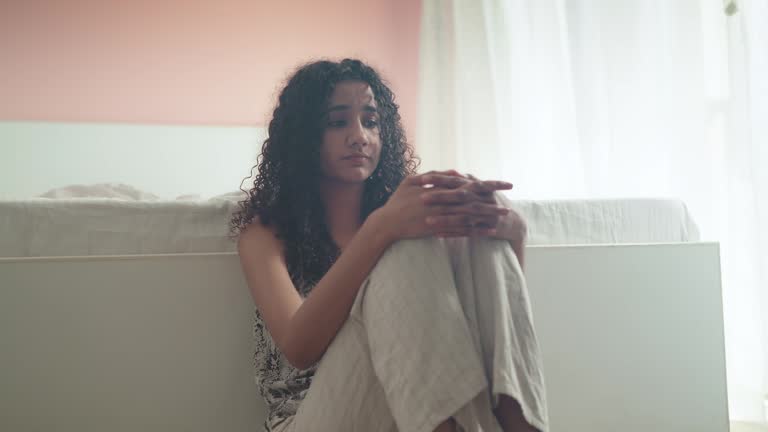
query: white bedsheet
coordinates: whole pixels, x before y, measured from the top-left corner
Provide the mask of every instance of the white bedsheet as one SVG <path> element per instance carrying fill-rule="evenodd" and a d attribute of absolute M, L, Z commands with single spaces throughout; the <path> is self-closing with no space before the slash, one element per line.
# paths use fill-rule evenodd
<path fill-rule="evenodd" d="M 511 201 L 511 205 L 525 218 L 529 227 L 529 244 L 604 244 L 627 243 L 667 243 L 700 241 L 700 235 L 698 227 L 682 201 L 671 199 L 604 199 L 594 200 Z"/>
<path fill-rule="evenodd" d="M 40 198 L 18 201 L 0 201 L 0 257 L 59 256 L 209 252 L 227 252 L 235 250 L 235 243 L 228 238 L 228 225 L 231 213 L 237 207 L 236 196 L 225 196 L 203 201 L 137 201 L 87 198 L 73 199 L 50 199 Z M 659 199 L 617 199 L 612 200 L 534 201 L 512 201 L 512 205 L 529 221 L 529 244 L 660 243 L 698 241 L 698 230 L 682 201 Z"/>

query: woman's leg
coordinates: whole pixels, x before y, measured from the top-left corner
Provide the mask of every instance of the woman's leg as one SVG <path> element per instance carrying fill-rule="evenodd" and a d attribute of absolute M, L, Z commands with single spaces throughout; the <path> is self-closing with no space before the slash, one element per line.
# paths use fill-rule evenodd
<path fill-rule="evenodd" d="M 400 241 L 391 246 L 382 257 L 363 286 L 351 313 L 351 318 L 362 323 L 366 331 L 374 371 L 381 384 L 391 411 L 400 431 L 431 431 L 451 416 L 465 431 L 499 431 L 499 426 L 490 409 L 490 403 L 482 404 L 488 386 L 478 345 L 474 341 L 459 299 L 448 249 L 442 239 L 430 238 Z"/>
<path fill-rule="evenodd" d="M 477 312 L 487 309 L 488 298 L 472 294 L 503 274 L 505 270 L 491 269 L 488 278 L 480 277 L 476 284 L 469 275 L 475 270 L 486 270 L 482 264 L 473 267 L 469 249 L 437 239 L 402 240 L 387 250 L 361 288 L 349 318 L 325 353 L 306 398 L 288 429 L 292 431 L 389 430 L 431 432 L 451 418 L 465 431 L 499 431 L 500 427 L 493 414 L 492 396 L 501 393 L 518 397 L 528 383 L 513 385 L 511 379 L 498 379 L 494 376 L 518 375 L 514 367 L 495 374 L 495 367 L 524 362 L 527 354 L 510 356 L 513 360 L 500 362 L 487 360 L 510 350 L 508 337 L 499 337 L 501 349 L 489 349 L 489 334 L 506 332 L 486 331 L 493 326 L 484 319 L 476 319 Z M 487 317 L 495 317 L 501 326 L 511 325 L 509 314 L 500 315 L 493 307 Z M 485 288 L 507 292 L 509 283 L 505 282 Z M 493 248 L 474 251 L 493 257 Z M 527 410 L 541 415 L 543 404 Z M 529 355 L 537 358 L 538 350 Z"/>
<path fill-rule="evenodd" d="M 387 250 L 361 288 L 348 319 L 323 356 L 310 388 L 296 415 L 285 430 L 298 432 L 311 431 L 372 431 L 431 432 L 452 422 L 451 417 L 466 431 L 500 431 L 499 426 L 490 409 L 486 380 L 478 348 L 474 343 L 456 291 L 450 257 L 443 241 L 436 239 L 398 241 Z M 475 400 L 486 400 L 486 405 L 479 404 Z"/>
<path fill-rule="evenodd" d="M 486 378 L 490 384 L 489 395 L 504 430 L 527 431 L 532 430 L 526 423 L 541 431 L 547 430 L 547 410 L 540 352 L 534 330 L 529 299 L 524 277 L 517 259 L 507 241 L 482 238 L 458 238 L 447 241 L 460 300 L 469 326 L 482 354 Z"/>
<path fill-rule="evenodd" d="M 311 385 L 294 418 L 276 432 L 329 432 L 352 431 L 392 432 L 397 430 L 380 383 L 374 373 L 371 362 L 366 333 L 359 321 L 349 319 L 342 327 L 326 351 L 318 366 Z"/>

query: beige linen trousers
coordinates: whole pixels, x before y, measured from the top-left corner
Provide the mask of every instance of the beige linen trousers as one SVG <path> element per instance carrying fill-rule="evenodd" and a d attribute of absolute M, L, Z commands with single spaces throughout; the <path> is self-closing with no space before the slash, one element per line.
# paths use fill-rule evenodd
<path fill-rule="evenodd" d="M 502 430 L 492 413 L 500 394 L 509 395 L 519 402 L 526 420 L 539 431 L 548 431 L 547 409 L 540 351 L 535 334 L 526 283 L 519 263 L 508 241 L 472 237 L 447 239 L 431 238 L 398 241 L 385 252 L 360 289 L 348 318 L 320 361 L 311 385 L 295 416 L 278 427 L 279 432 L 315 432 L 380 431 L 431 432 L 444 420 L 453 416 L 460 429 L 469 432 Z"/>

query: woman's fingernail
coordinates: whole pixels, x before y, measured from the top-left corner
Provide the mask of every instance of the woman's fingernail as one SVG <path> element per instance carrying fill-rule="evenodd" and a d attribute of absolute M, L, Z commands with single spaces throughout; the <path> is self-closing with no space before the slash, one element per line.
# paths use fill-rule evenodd
<path fill-rule="evenodd" d="M 435 218 L 433 217 L 427 217 L 426 219 L 426 223 L 429 224 L 434 224 L 435 222 Z"/>

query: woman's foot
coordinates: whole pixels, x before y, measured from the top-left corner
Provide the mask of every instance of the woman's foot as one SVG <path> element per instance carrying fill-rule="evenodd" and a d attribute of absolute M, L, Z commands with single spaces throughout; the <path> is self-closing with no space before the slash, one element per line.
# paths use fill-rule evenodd
<path fill-rule="evenodd" d="M 536 428 L 532 427 L 524 418 L 520 404 L 514 399 L 506 395 L 499 395 L 499 406 L 493 411 L 496 417 L 503 430 L 506 432 L 539 432 Z"/>
<path fill-rule="evenodd" d="M 434 432 L 456 432 L 457 430 L 455 421 L 451 418 L 449 418 L 449 419 L 440 424 L 435 430 Z"/>

